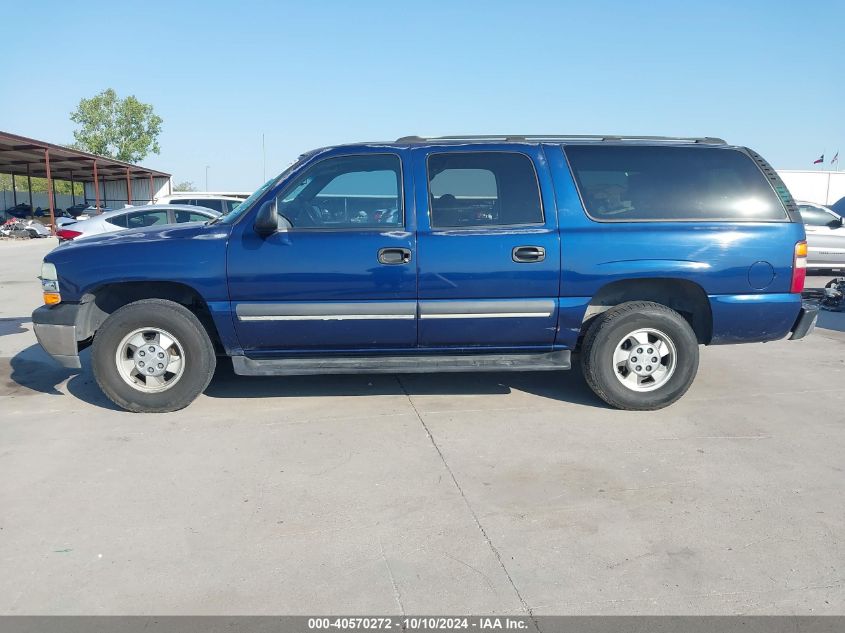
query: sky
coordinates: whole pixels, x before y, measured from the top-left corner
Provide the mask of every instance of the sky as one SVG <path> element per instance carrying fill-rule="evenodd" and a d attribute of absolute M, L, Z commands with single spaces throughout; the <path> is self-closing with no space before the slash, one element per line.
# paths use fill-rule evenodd
<path fill-rule="evenodd" d="M 392 140 L 404 135 L 491 134 L 619 134 L 715 136 L 756 149 L 778 169 L 809 169 L 822 152 L 828 162 L 837 150 L 845 150 L 844 1 L 580 1 L 420 1 L 383 0 L 272 2 L 206 0 L 202 2 L 43 1 L 3 3 L 3 21 L 16 26 L 14 38 L 6 31 L 0 87 L 0 130 L 57 143 L 72 143 L 74 125 L 68 117 L 80 100 L 110 87 L 151 104 L 164 121 L 160 154 L 147 156 L 141 163 L 173 174 L 174 182 L 191 181 L 200 189 L 215 190 L 253 190 L 263 182 L 262 134 L 266 144 L 266 178 L 280 172 L 304 150 L 353 141 Z"/>

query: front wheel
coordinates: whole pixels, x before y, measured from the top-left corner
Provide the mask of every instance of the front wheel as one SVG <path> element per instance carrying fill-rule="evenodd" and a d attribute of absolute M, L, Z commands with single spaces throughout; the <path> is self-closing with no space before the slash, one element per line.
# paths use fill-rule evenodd
<path fill-rule="evenodd" d="M 216 363 L 214 349 L 204 327 L 192 312 L 180 304 L 160 299 L 150 299 L 134 302 L 122 307 L 109 316 L 95 335 L 92 352 L 93 370 L 98 384 L 107 397 L 120 407 L 133 412 L 168 412 L 183 408 L 192 402 L 208 385 L 213 375 Z"/>
<path fill-rule="evenodd" d="M 582 344 L 582 367 L 587 383 L 598 396 L 613 407 L 630 410 L 653 410 L 665 407 L 675 402 L 688 390 L 697 372 L 699 358 L 698 341 L 691 327 L 681 315 L 666 306 L 651 302 L 629 302 L 618 305 L 601 314 L 589 328 Z"/>

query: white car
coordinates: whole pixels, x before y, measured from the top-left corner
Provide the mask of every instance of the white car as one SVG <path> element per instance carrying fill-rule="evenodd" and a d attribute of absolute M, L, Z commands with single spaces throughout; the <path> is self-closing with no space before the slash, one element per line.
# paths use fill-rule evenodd
<path fill-rule="evenodd" d="M 105 212 L 85 220 L 66 223 L 57 230 L 56 234 L 60 242 L 72 240 L 115 231 L 200 221 L 205 222 L 218 217 L 220 213 L 206 208 L 188 205 L 161 204 L 157 205 L 136 206 L 114 211 Z"/>
<path fill-rule="evenodd" d="M 240 204 L 245 198 L 233 195 L 222 194 L 207 192 L 178 192 L 155 199 L 157 204 L 184 205 L 193 205 L 208 208 L 224 214 L 228 213 Z"/>
<path fill-rule="evenodd" d="M 815 203 L 800 201 L 796 203 L 805 226 L 808 246 L 807 267 L 811 269 L 822 269 L 845 268 L 845 229 L 842 217 L 831 209 Z"/>

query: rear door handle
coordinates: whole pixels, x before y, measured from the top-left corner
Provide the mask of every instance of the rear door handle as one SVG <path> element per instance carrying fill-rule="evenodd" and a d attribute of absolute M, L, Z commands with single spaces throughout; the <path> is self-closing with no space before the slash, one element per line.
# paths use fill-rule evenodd
<path fill-rule="evenodd" d="M 532 246 L 519 246 L 512 249 L 512 258 L 514 262 L 521 263 L 531 263 L 544 261 L 546 253 L 544 247 Z"/>
<path fill-rule="evenodd" d="M 409 248 L 381 248 L 378 252 L 378 260 L 381 264 L 390 265 L 400 265 L 410 263 L 412 254 Z"/>

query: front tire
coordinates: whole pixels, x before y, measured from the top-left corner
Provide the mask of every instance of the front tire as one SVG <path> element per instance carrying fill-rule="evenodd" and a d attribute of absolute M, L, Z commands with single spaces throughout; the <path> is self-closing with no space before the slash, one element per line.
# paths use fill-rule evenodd
<path fill-rule="evenodd" d="M 582 369 L 587 383 L 600 398 L 615 408 L 630 410 L 656 410 L 670 405 L 684 395 L 691 385 L 697 372 L 699 359 L 698 341 L 691 327 L 681 315 L 664 305 L 645 301 L 624 303 L 608 310 L 596 318 L 589 328 L 582 344 Z"/>
<path fill-rule="evenodd" d="M 206 389 L 213 375 L 216 363 L 214 348 L 204 327 L 193 313 L 182 305 L 162 299 L 147 299 L 125 305 L 109 316 L 95 335 L 92 351 L 93 370 L 96 381 L 106 396 L 118 406 L 132 412 L 169 412 L 184 408 Z"/>

